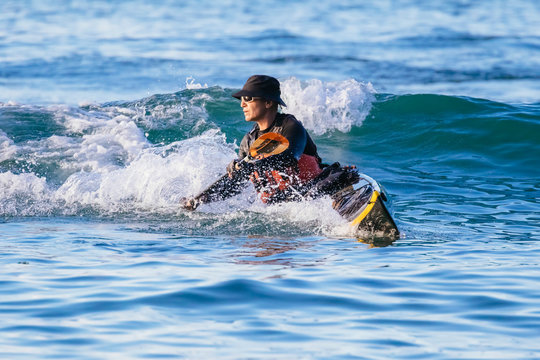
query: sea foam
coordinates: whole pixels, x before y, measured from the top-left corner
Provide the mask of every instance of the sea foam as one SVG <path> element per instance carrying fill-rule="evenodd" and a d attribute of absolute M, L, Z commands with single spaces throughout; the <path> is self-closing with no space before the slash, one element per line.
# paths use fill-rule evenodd
<path fill-rule="evenodd" d="M 8 160 L 12 158 L 15 154 L 17 150 L 17 148 L 14 144 L 13 140 L 12 140 L 8 137 L 6 133 L 1 130 L 0 131 L 0 162 Z"/>
<path fill-rule="evenodd" d="M 368 114 L 375 99 L 375 90 L 370 83 L 365 84 L 352 79 L 336 82 L 326 82 L 316 79 L 302 81 L 294 77 L 281 81 L 282 95 L 287 106 L 286 111 L 294 115 L 301 120 L 305 127 L 311 132 L 317 135 L 321 135 L 329 131 L 336 130 L 343 132 L 349 132 L 353 126 L 360 126 Z"/>
<path fill-rule="evenodd" d="M 178 204 L 181 198 L 196 194 L 218 177 L 224 170 L 226 165 L 234 156 L 234 151 L 231 145 L 226 143 L 223 135 L 217 131 L 211 130 L 197 137 L 177 142 L 164 146 L 151 147 L 140 151 L 136 158 L 125 166 L 117 166 L 106 171 L 102 166 L 100 171 L 81 171 L 71 175 L 57 191 L 57 195 L 69 203 L 79 203 L 98 206 L 105 209 L 115 209 L 119 206 L 128 206 L 149 210 L 158 207 L 166 208 L 171 205 Z"/>

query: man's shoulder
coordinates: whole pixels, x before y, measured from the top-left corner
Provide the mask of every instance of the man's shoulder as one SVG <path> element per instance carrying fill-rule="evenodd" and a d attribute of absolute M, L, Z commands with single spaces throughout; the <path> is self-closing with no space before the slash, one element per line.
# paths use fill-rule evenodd
<path fill-rule="evenodd" d="M 282 127 L 295 126 L 299 126 L 297 125 L 303 126 L 300 121 L 298 121 L 294 115 L 290 114 L 287 114 L 281 113 L 277 115 L 277 118 L 276 125 Z"/>
<path fill-rule="evenodd" d="M 278 119 L 281 119 L 283 121 L 298 121 L 294 115 L 286 113 L 278 113 L 277 115 Z"/>

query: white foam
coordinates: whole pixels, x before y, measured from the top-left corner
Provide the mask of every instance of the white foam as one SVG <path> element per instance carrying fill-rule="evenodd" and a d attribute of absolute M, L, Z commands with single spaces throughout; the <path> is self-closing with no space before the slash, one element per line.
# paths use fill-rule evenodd
<path fill-rule="evenodd" d="M 10 159 L 14 157 L 14 156 L 17 152 L 17 146 L 15 146 L 14 142 L 8 137 L 6 133 L 1 130 L 0 131 L 0 162 L 2 162 Z"/>
<path fill-rule="evenodd" d="M 370 83 L 364 84 L 353 79 L 337 82 L 325 82 L 315 79 L 307 81 L 301 81 L 293 77 L 281 82 L 283 98 L 287 106 L 285 111 L 296 116 L 308 130 L 315 134 L 320 135 L 333 130 L 338 130 L 344 132 L 349 132 L 353 126 L 360 126 L 368 114 L 375 99 L 376 92 Z"/>
<path fill-rule="evenodd" d="M 187 77 L 186 80 L 185 85 L 186 89 L 204 89 L 208 88 L 208 85 L 206 83 L 203 85 L 200 84 L 195 82 L 195 78 L 191 77 Z"/>
<path fill-rule="evenodd" d="M 148 129 L 163 129 L 177 127 L 184 129 L 192 128 L 193 133 L 200 133 L 200 127 L 205 126 L 208 118 L 208 114 L 204 106 L 199 103 L 213 100 L 209 95 L 201 92 L 186 98 L 179 97 L 175 94 L 171 94 L 169 99 L 165 100 L 166 104 L 152 104 L 152 99 L 135 104 L 134 107 L 112 106 L 99 109 L 110 117 L 121 115 L 127 116 L 138 124 L 143 126 Z"/>
<path fill-rule="evenodd" d="M 289 222 L 301 225 L 309 225 L 313 232 L 320 233 L 329 236 L 348 236 L 350 230 L 347 221 L 338 214 L 332 207 L 332 200 L 328 197 L 323 197 L 318 199 L 299 202 L 293 202 L 261 207 L 259 203 L 251 209 L 257 209 L 274 218 L 282 218 Z"/>
<path fill-rule="evenodd" d="M 10 100 L 9 101 L 5 103 L 0 101 L 0 107 L 6 107 L 15 106 L 19 106 L 19 103 L 15 102 L 17 101 Z"/>
<path fill-rule="evenodd" d="M 123 115 L 118 115 L 111 118 L 106 117 L 114 114 L 92 112 L 88 113 L 72 111 L 60 111 L 57 115 L 57 121 L 65 128 L 67 133 L 82 135 L 81 137 L 51 136 L 44 144 L 49 150 L 68 146 L 64 158 L 76 168 L 99 172 L 108 171 L 113 168 L 127 164 L 134 160 L 142 150 L 150 146 L 143 132 L 130 117 Z"/>
<path fill-rule="evenodd" d="M 106 169 L 102 167 L 97 171 L 81 171 L 70 176 L 64 184 L 57 190 L 57 196 L 68 203 L 81 203 L 87 205 L 94 205 L 108 209 L 112 209 L 123 204 L 148 209 L 159 207 L 166 207 L 178 204 L 180 198 L 198 193 L 224 172 L 225 166 L 235 155 L 233 147 L 225 142 L 225 136 L 216 130 L 211 130 L 199 136 L 160 147 L 148 148 L 141 150 L 138 157 L 126 166 Z"/>
<path fill-rule="evenodd" d="M 48 137 L 15 144 L 4 131 L 0 131 L 0 161 L 23 161 L 20 169 L 30 169 L 37 165 L 55 171 L 55 180 L 60 182 L 57 189 L 52 188 L 45 191 L 46 179 L 33 174 L 23 174 L 3 173 L 2 192 L 2 214 L 20 214 L 20 208 L 25 208 L 18 199 L 26 199 L 36 204 L 41 203 L 49 210 L 48 204 L 63 204 L 55 210 L 69 212 L 68 208 L 81 205 L 108 211 L 116 211 L 125 207 L 130 210 L 172 206 L 177 210 L 180 198 L 198 193 L 225 172 L 225 167 L 235 156 L 236 145 L 227 143 L 225 135 L 218 130 L 209 130 L 201 135 L 167 145 L 150 143 L 144 133 L 144 128 L 137 125 L 139 113 L 131 108 L 93 106 L 89 109 L 73 108 L 65 106 L 51 106 L 37 111 L 52 113 L 57 124 L 63 128 L 63 132 Z M 169 116 L 182 126 L 190 126 L 190 122 L 196 126 L 204 124 L 204 118 L 188 117 L 187 121 Z M 32 207 L 36 214 L 40 214 L 39 207 Z M 199 116 L 205 117 L 206 112 L 197 112 Z M 189 104 L 185 108 L 189 113 Z"/>
<path fill-rule="evenodd" d="M 53 207 L 51 200 L 52 193 L 47 184 L 45 178 L 39 177 L 31 173 L 16 174 L 9 172 L 0 173 L 0 200 L 0 214 L 4 215 L 21 216 L 25 216 L 39 214 L 45 214 L 50 211 Z"/>

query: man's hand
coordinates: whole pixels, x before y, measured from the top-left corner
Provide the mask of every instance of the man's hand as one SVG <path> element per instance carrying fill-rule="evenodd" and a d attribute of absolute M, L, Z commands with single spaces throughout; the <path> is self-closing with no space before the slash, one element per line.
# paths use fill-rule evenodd
<path fill-rule="evenodd" d="M 227 167 L 227 171 L 229 178 L 232 178 L 234 172 L 240 170 L 241 168 L 241 167 L 238 160 L 234 159 L 236 160 L 231 161 Z"/>
<path fill-rule="evenodd" d="M 194 210 L 202 203 L 194 198 L 187 198 L 189 199 L 184 198 L 180 201 L 182 208 L 184 208 L 185 210 L 192 211 Z"/>

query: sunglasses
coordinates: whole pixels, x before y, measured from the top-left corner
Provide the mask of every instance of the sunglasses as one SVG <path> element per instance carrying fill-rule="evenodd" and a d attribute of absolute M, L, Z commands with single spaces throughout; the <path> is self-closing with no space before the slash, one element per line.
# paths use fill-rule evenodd
<path fill-rule="evenodd" d="M 249 96 L 241 96 L 241 101 L 248 103 L 256 100 L 260 100 L 261 98 Z"/>

